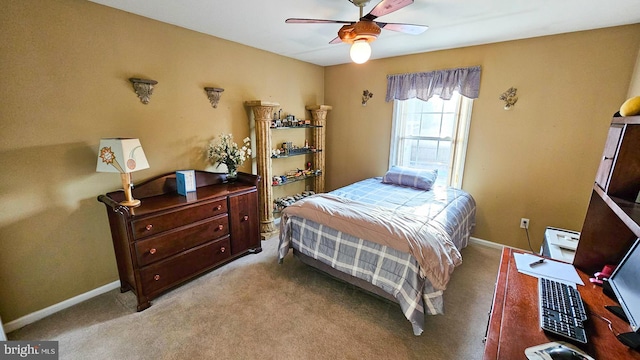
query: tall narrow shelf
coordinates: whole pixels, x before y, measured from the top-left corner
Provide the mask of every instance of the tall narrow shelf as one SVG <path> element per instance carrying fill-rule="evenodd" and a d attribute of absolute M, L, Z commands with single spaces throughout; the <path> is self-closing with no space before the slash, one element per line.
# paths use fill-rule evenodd
<path fill-rule="evenodd" d="M 326 119 L 328 111 L 332 110 L 332 107 L 327 105 L 315 105 L 313 106 L 306 106 L 306 110 L 310 111 L 312 116 L 312 124 L 316 126 L 314 133 L 314 143 L 317 149 L 321 149 L 314 154 L 314 164 L 316 164 L 316 168 L 322 170 L 321 176 L 316 176 L 314 179 L 314 190 L 317 192 L 325 192 L 325 175 L 324 177 L 325 169 L 325 147 Z"/>
<path fill-rule="evenodd" d="M 582 230 L 578 247 L 574 261 L 574 265 L 587 273 L 593 273 L 601 270 L 604 265 L 611 264 L 617 265 L 635 240 L 640 237 L 640 204 L 634 202 L 640 191 L 640 126 L 640 115 L 630 117 L 614 117 L 611 123 L 601 162 L 595 180 L 589 205 Z"/>
<path fill-rule="evenodd" d="M 273 113 L 280 107 L 279 103 L 261 100 L 245 101 L 245 106 L 251 108 L 255 122 L 256 154 L 257 172 L 263 179 L 258 186 L 259 202 L 260 232 L 264 240 L 277 232 L 274 222 L 273 208 L 274 202 L 272 179 L 274 175 L 272 164 L 271 151 L 274 147 L 272 139 L 272 131 L 271 124 L 273 120 Z M 314 167 L 321 171 L 317 176 L 313 176 L 313 191 L 318 192 L 324 192 L 325 186 L 325 157 L 324 153 L 326 117 L 332 107 L 327 105 L 314 105 L 304 107 L 311 113 L 312 121 L 311 127 L 313 135 L 313 143 L 318 151 L 312 153 Z M 295 129 L 305 127 L 291 127 Z"/>

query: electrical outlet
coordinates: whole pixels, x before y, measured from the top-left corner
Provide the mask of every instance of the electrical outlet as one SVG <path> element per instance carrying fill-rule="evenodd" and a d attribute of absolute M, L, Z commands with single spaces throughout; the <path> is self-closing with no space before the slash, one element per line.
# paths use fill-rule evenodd
<path fill-rule="evenodd" d="M 529 224 L 530 220 L 526 218 L 521 218 L 520 224 L 520 228 L 527 229 L 529 228 Z"/>

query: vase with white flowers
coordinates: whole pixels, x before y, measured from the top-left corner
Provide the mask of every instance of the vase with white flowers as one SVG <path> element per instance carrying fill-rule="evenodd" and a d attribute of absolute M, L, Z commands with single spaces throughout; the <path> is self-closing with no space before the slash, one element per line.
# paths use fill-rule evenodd
<path fill-rule="evenodd" d="M 213 163 L 218 165 L 225 164 L 227 168 L 228 179 L 235 179 L 237 176 L 237 170 L 251 154 L 250 142 L 250 138 L 244 138 L 242 147 L 233 141 L 233 136 L 230 134 L 220 134 L 216 142 L 210 143 L 208 149 L 208 159 Z"/>

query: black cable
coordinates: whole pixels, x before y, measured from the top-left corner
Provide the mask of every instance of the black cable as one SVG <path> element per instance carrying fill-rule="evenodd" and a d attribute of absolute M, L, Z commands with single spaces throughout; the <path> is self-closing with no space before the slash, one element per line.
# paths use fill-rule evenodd
<path fill-rule="evenodd" d="M 529 237 L 528 228 L 525 227 L 524 229 L 526 233 L 528 244 L 531 252 L 535 254 L 537 254 L 533 249 L 531 245 L 530 239 Z"/>

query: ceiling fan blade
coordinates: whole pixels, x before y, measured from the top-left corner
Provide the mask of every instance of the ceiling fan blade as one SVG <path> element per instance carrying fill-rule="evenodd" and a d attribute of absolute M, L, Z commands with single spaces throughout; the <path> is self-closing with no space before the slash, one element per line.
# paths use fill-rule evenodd
<path fill-rule="evenodd" d="M 285 23 L 328 23 L 347 24 L 351 24 L 354 22 L 350 21 L 328 20 L 318 19 L 314 19 L 294 18 L 290 18 L 285 20 Z"/>
<path fill-rule="evenodd" d="M 331 44 L 337 44 L 342 42 L 343 41 L 339 38 L 341 37 L 337 37 L 335 38 L 328 43 Z"/>
<path fill-rule="evenodd" d="M 372 20 L 376 19 L 378 17 L 391 13 L 409 5 L 415 1 L 413 0 L 383 0 L 375 6 L 368 14 L 363 17 L 363 19 Z"/>
<path fill-rule="evenodd" d="M 391 23 L 375 22 L 382 29 L 384 29 L 413 35 L 417 35 L 421 34 L 428 29 L 428 26 L 424 25 L 405 24 L 401 23 Z"/>

